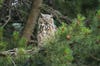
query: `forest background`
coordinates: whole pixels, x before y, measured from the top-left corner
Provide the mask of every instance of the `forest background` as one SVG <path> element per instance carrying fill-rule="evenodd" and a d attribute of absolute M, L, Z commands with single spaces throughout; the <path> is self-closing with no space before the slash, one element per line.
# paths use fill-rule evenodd
<path fill-rule="evenodd" d="M 0 66 L 100 66 L 100 33 L 100 0 L 0 0 Z M 57 29 L 58 28 L 56 33 L 55 38 L 50 39 L 45 42 L 46 46 L 45 45 L 43 49 L 37 47 L 37 37 L 36 39 L 37 31 L 36 33 L 37 27 L 37 23 L 40 13 L 43 13 L 52 14 L 56 25 L 57 25 Z"/>

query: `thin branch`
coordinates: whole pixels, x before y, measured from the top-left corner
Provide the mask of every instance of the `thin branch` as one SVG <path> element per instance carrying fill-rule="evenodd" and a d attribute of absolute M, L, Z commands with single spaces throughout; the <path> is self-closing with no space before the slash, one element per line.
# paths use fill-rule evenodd
<path fill-rule="evenodd" d="M 14 56 L 16 57 L 18 54 L 18 48 L 16 48 L 9 50 L 0 52 L 0 57 L 1 57 Z M 42 48 L 37 48 L 39 47 L 32 49 L 28 50 L 24 50 L 26 55 L 27 54 L 33 55 L 39 52 Z"/>
<path fill-rule="evenodd" d="M 8 24 L 11 19 L 10 15 L 6 17 L 9 17 L 7 18 L 9 19 L 5 20 L 5 24 L 2 26 L 3 28 Z"/>
<path fill-rule="evenodd" d="M 17 66 L 12 58 L 10 56 L 10 59 L 12 62 L 14 66 Z"/>
<path fill-rule="evenodd" d="M 95 60 L 100 61 L 100 58 L 98 58 L 92 55 L 90 55 L 92 59 L 93 58 Z"/>
<path fill-rule="evenodd" d="M 59 23 L 61 23 L 63 19 L 67 24 L 68 22 L 68 24 L 72 22 L 72 21 L 68 16 L 64 16 L 62 13 L 57 10 L 56 10 L 51 7 L 47 5 L 43 4 L 41 8 L 42 10 L 53 15 Z"/>

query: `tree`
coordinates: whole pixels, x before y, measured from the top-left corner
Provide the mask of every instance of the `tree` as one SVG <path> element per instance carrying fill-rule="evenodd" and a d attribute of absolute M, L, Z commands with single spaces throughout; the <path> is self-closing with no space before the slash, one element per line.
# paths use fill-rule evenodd
<path fill-rule="evenodd" d="M 42 0 L 33 0 L 33 2 L 30 14 L 29 15 L 28 19 L 24 28 L 22 37 L 24 37 L 27 41 L 27 43 L 30 39 L 31 34 L 32 36 L 32 32 L 35 27 L 36 21 L 38 17 L 40 11 L 41 3 L 42 5 Z"/>

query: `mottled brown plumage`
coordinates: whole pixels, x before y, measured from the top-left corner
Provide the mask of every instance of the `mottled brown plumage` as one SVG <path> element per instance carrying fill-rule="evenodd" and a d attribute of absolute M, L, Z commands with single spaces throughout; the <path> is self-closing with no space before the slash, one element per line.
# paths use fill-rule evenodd
<path fill-rule="evenodd" d="M 56 27 L 54 23 L 53 16 L 48 14 L 41 14 L 41 16 L 38 21 L 38 36 L 37 34 L 38 44 L 40 46 L 42 46 L 44 41 L 48 39 L 52 36 L 54 36 L 55 30 L 56 32 Z"/>

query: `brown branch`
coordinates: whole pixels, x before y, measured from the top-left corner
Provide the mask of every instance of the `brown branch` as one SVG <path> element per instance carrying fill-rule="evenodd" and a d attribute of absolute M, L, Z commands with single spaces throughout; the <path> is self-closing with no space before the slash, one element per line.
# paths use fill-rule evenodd
<path fill-rule="evenodd" d="M 16 48 L 9 50 L 5 51 L 1 51 L 0 53 L 0 57 L 2 57 L 13 56 L 17 56 L 19 51 L 18 52 L 18 48 Z M 42 49 L 40 48 L 34 48 L 36 49 L 24 50 L 25 52 L 25 54 L 33 55 L 37 53 Z"/>
<path fill-rule="evenodd" d="M 8 24 L 11 19 L 11 16 L 9 15 L 6 17 L 9 19 L 5 20 L 5 24 L 2 26 L 3 28 Z"/>
<path fill-rule="evenodd" d="M 98 58 L 92 55 L 90 55 L 91 58 L 97 61 L 100 61 L 100 58 Z"/>
<path fill-rule="evenodd" d="M 41 8 L 41 10 L 42 10 L 53 15 L 60 24 L 63 20 L 67 23 L 71 23 L 72 21 L 68 16 L 64 16 L 62 13 L 57 10 L 56 10 L 51 7 L 47 5 L 43 4 Z"/>

